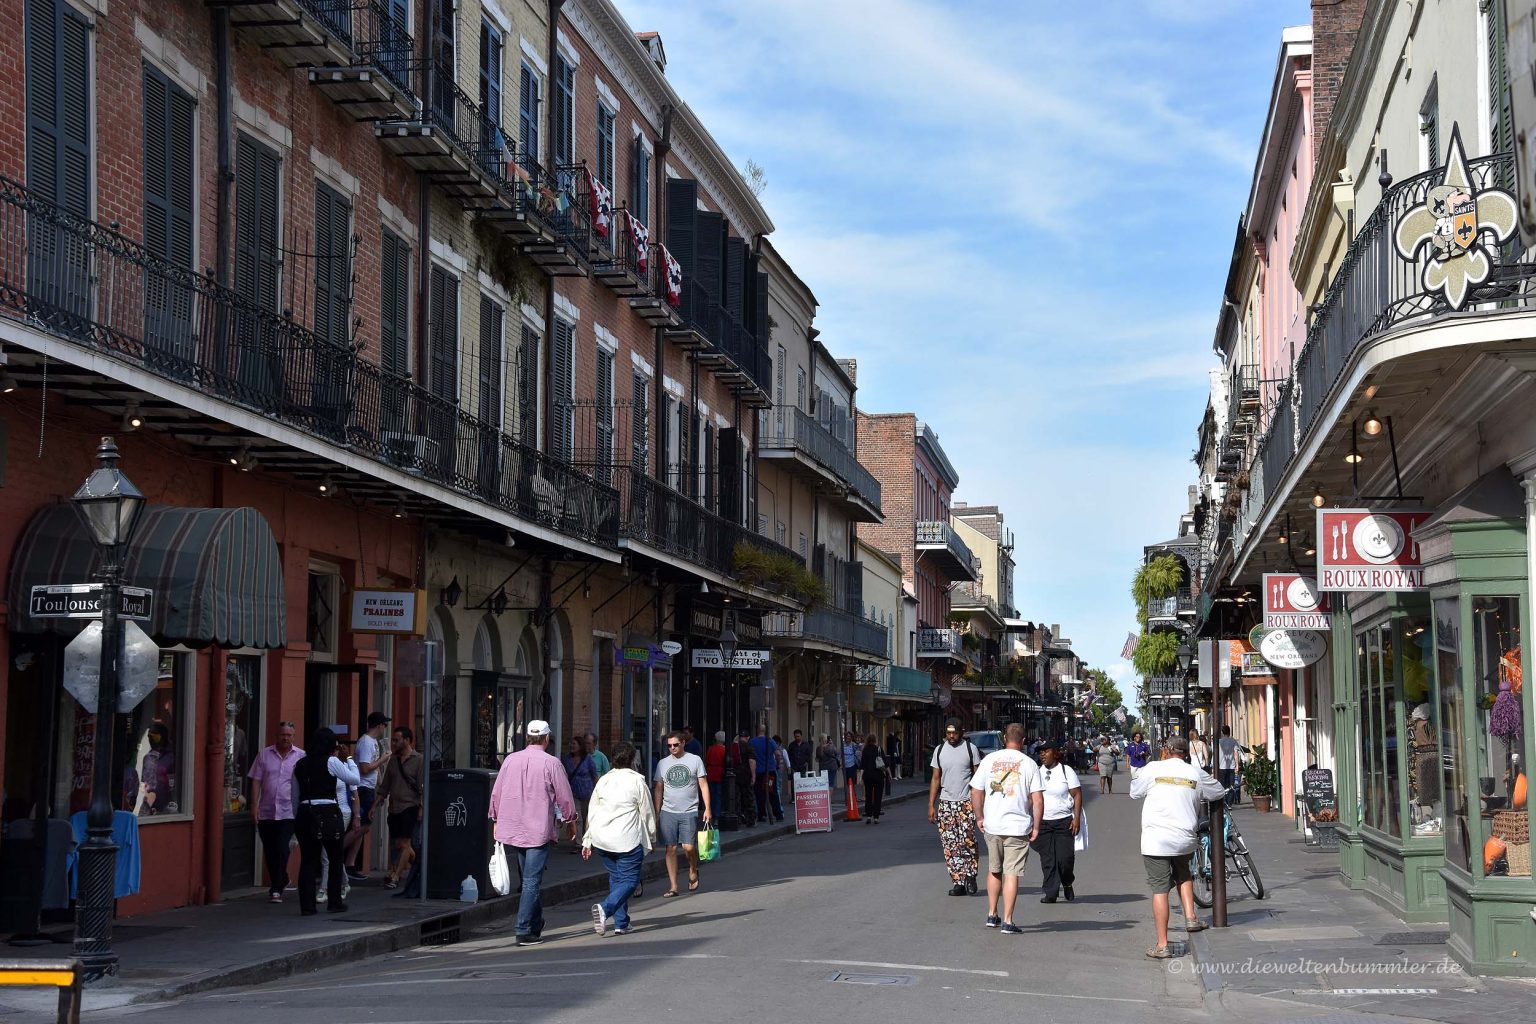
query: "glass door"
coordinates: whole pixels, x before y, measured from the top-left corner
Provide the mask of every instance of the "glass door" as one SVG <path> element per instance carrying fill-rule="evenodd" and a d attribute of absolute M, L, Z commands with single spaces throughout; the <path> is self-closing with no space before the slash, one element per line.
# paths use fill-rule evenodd
<path fill-rule="evenodd" d="M 221 887 L 225 892 L 258 884 L 255 824 L 249 811 L 250 784 L 247 774 L 264 735 L 261 726 L 262 692 L 262 656 L 255 654 L 231 654 L 226 661 L 224 692 L 225 711 L 223 801 L 223 827 Z"/>
<path fill-rule="evenodd" d="M 319 727 L 341 725 L 354 740 L 369 710 L 369 667 L 364 665 L 334 665 L 311 662 L 306 668 L 305 709 L 302 735 L 296 738 L 296 745 L 304 746 Z M 352 723 L 350 709 L 354 702 L 359 721 Z"/>

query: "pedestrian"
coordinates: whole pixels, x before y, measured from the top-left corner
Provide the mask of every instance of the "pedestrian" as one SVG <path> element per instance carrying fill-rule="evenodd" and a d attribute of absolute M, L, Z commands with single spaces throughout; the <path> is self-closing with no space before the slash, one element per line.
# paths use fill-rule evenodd
<path fill-rule="evenodd" d="M 797 729 L 792 732 L 792 738 L 787 747 L 788 756 L 792 772 L 797 774 L 809 772 L 815 756 L 814 744 L 805 739 L 802 730 Z"/>
<path fill-rule="evenodd" d="M 1187 757 L 1190 763 L 1202 772 L 1208 772 L 1210 765 L 1209 748 L 1199 732 L 1192 728 L 1187 731 Z"/>
<path fill-rule="evenodd" d="M 777 751 L 776 757 L 775 790 L 779 795 L 781 802 L 785 802 L 793 806 L 793 767 L 786 748 L 780 735 L 774 734 L 772 738 L 776 745 Z M 783 820 L 782 814 L 779 820 Z"/>
<path fill-rule="evenodd" d="M 549 753 L 550 725 L 544 720 L 530 720 L 526 727 L 526 746 L 504 758 L 493 785 L 488 815 L 495 824 L 494 839 L 506 848 L 504 854 L 516 857 L 522 882 L 515 931 L 515 944 L 520 947 L 541 944 L 544 922 L 541 887 L 550 845 L 558 840 L 559 825 L 565 825 L 572 840 L 578 838 L 580 822 L 566 772 L 559 759 Z"/>
<path fill-rule="evenodd" d="M 1010 723 L 1003 732 L 1004 747 L 987 755 L 974 772 L 969 784 L 972 809 L 986 843 L 989 869 L 987 884 L 988 911 L 985 926 L 1000 927 L 1002 934 L 1021 934 L 1013 919 L 1019 883 L 1026 869 L 1030 845 L 1038 839 L 1043 818 L 1043 780 L 1037 764 L 1022 751 L 1024 732 L 1020 723 Z"/>
<path fill-rule="evenodd" d="M 414 734 L 409 727 L 401 726 L 391 732 L 392 755 L 381 776 L 379 790 L 380 799 L 387 805 L 386 824 L 394 855 L 385 880 L 385 888 L 393 889 L 406 879 L 415 857 L 414 840 L 421 808 L 423 789 L 423 758 L 413 747 Z"/>
<path fill-rule="evenodd" d="M 707 749 L 704 756 L 706 771 L 706 777 L 710 790 L 711 806 L 723 814 L 725 807 L 723 796 L 723 787 L 727 750 L 725 742 L 727 733 L 722 730 L 714 732 L 714 741 Z"/>
<path fill-rule="evenodd" d="M 353 838 L 360 828 L 357 793 L 361 775 L 353 758 L 351 741 L 344 734 L 336 733 L 336 753 L 327 764 L 335 780 L 335 789 L 343 823 L 343 857 L 338 867 L 343 873 L 341 897 L 344 902 L 350 891 L 350 874 L 347 861 Z M 331 868 L 329 853 L 322 848 L 321 859 L 321 879 L 328 878 Z M 328 901 L 328 892 L 322 888 L 316 896 L 320 902 Z"/>
<path fill-rule="evenodd" d="M 355 827 L 349 832 L 346 847 L 349 879 L 353 881 L 361 881 L 367 877 L 363 869 L 364 853 L 371 830 L 380 769 L 388 762 L 392 753 L 382 741 L 387 734 L 390 717 L 376 710 L 368 715 L 364 731 L 357 741 L 355 755 L 360 777 L 358 792 L 359 827 Z"/>
<path fill-rule="evenodd" d="M 593 761 L 596 774 L 599 779 L 610 770 L 612 765 L 609 759 L 599 748 L 597 736 L 589 730 L 583 737 L 586 750 Z"/>
<path fill-rule="evenodd" d="M 627 905 L 638 889 L 645 857 L 652 848 L 657 822 L 649 789 L 643 776 L 631 768 L 635 752 L 632 745 L 622 741 L 614 747 L 613 767 L 602 775 L 593 791 L 582 846 L 582 859 L 589 859 L 595 849 L 609 877 L 609 891 L 606 900 L 592 905 L 593 927 L 599 936 L 605 935 L 608 923 L 613 922 L 615 935 L 627 934 L 632 928 Z"/>
<path fill-rule="evenodd" d="M 768 821 L 770 810 L 774 821 L 781 822 L 785 819 L 777 785 L 779 752 L 781 748 L 776 744 L 765 726 L 760 726 L 756 737 L 750 741 L 758 769 L 754 789 L 758 820 Z"/>
<path fill-rule="evenodd" d="M 836 789 L 838 771 L 841 760 L 840 753 L 834 743 L 830 734 L 824 734 L 822 742 L 817 751 L 818 766 L 821 771 L 827 773 L 829 787 Z"/>
<path fill-rule="evenodd" d="M 301 855 L 298 884 L 301 916 L 317 914 L 317 885 L 322 871 L 322 852 L 329 857 L 330 870 L 326 873 L 328 911 L 334 913 L 348 910 L 341 893 L 344 882 L 343 857 L 344 826 L 338 799 L 338 779 L 348 784 L 357 778 L 356 771 L 346 767 L 334 756 L 337 748 L 335 732 L 322 726 L 311 736 L 308 751 L 293 768 L 293 789 L 298 804 L 296 826 Z"/>
<path fill-rule="evenodd" d="M 704 750 L 702 743 L 695 736 L 694 731 L 690 725 L 684 725 L 682 731 L 685 740 L 684 751 L 702 757 Z"/>
<path fill-rule="evenodd" d="M 1132 733 L 1131 741 L 1127 746 L 1126 750 L 1132 783 L 1140 768 L 1144 767 L 1149 760 L 1151 755 L 1150 746 L 1145 742 L 1142 731 L 1137 730 Z"/>
<path fill-rule="evenodd" d="M 1190 857 L 1196 848 L 1197 800 L 1216 800 L 1225 797 L 1225 790 L 1207 773 L 1184 759 L 1188 754 L 1188 741 L 1175 736 L 1164 741 L 1160 759 L 1145 766 L 1131 786 L 1131 798 L 1147 800 L 1142 810 L 1141 850 L 1152 897 L 1156 944 L 1145 952 L 1152 959 L 1165 959 L 1174 955 L 1168 947 L 1169 890 L 1177 886 L 1188 932 L 1204 931 L 1206 926 L 1196 915 Z"/>
<path fill-rule="evenodd" d="M 891 782 L 900 777 L 902 749 L 902 742 L 898 733 L 893 731 L 887 735 L 885 755 L 886 767 L 886 792 L 888 796 L 891 791 Z"/>
<path fill-rule="evenodd" d="M 1236 784 L 1245 748 L 1232 736 L 1231 727 L 1223 725 L 1221 738 L 1217 741 L 1218 777 L 1220 783 L 1227 791 L 1225 802 L 1228 807 L 1234 806 L 1240 793 Z"/>
<path fill-rule="evenodd" d="M 293 744 L 295 724 L 285 720 L 278 724 L 276 742 L 258 754 L 247 776 L 252 783 L 251 805 L 262 847 L 269 888 L 268 903 L 280 904 L 289 880 L 288 867 L 290 846 L 295 834 L 295 807 L 292 795 L 293 769 L 306 752 Z"/>
<path fill-rule="evenodd" d="M 577 802 L 579 816 L 583 821 L 587 818 L 588 804 L 598 777 L 595 762 L 588 752 L 584 739 L 579 736 L 573 736 L 570 741 L 567 754 L 562 760 L 573 796 Z M 580 852 L 574 849 L 570 852 Z"/>
<path fill-rule="evenodd" d="M 881 814 L 883 797 L 886 785 L 886 763 L 873 734 L 869 734 L 861 751 L 860 760 L 865 795 L 864 820 L 868 823 L 878 824 Z"/>
<path fill-rule="evenodd" d="M 1113 793 L 1113 780 L 1118 752 L 1107 736 L 1100 735 L 1094 749 L 1099 775 L 1100 793 Z"/>
<path fill-rule="evenodd" d="M 727 762 L 735 781 L 738 814 L 744 826 L 750 828 L 756 824 L 755 805 L 755 790 L 758 767 L 753 749 L 746 729 L 741 729 L 734 741 L 727 748 Z"/>
<path fill-rule="evenodd" d="M 842 763 L 844 770 L 844 786 L 857 785 L 857 776 L 859 759 L 862 752 L 862 746 L 858 741 L 856 736 L 851 730 L 845 733 L 842 751 Z"/>
<path fill-rule="evenodd" d="M 1043 816 L 1035 849 L 1039 852 L 1043 875 L 1043 894 L 1040 902 L 1049 904 L 1057 902 L 1059 892 L 1069 903 L 1075 899 L 1075 852 L 1074 841 L 1081 828 L 1082 794 L 1080 779 L 1074 769 L 1062 762 L 1060 741 L 1047 740 L 1038 745 L 1043 781 Z"/>
<path fill-rule="evenodd" d="M 944 739 L 934 750 L 930 763 L 932 770 L 929 797 L 929 822 L 937 824 L 945 861 L 952 883 L 950 894 L 954 896 L 975 895 L 978 864 L 975 817 L 969 788 L 972 777 L 982 759 L 974 744 L 962 735 L 958 720 L 951 718 L 946 725 Z"/>
<path fill-rule="evenodd" d="M 670 885 L 662 898 L 675 898 L 679 893 L 677 850 L 681 847 L 688 864 L 688 892 L 696 892 L 700 884 L 697 838 L 701 820 L 706 828 L 713 819 L 704 762 L 696 755 L 686 752 L 684 734 L 679 731 L 666 736 L 667 756 L 660 761 L 654 786 L 654 798 L 660 841 L 666 846 L 666 865 Z M 702 800 L 702 820 L 699 814 Z"/>

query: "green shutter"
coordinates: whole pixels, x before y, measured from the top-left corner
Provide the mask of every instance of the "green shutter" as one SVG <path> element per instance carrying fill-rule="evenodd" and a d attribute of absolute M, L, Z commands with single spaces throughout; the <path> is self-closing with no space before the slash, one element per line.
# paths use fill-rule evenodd
<path fill-rule="evenodd" d="M 83 217 L 91 216 L 91 181 L 89 26 L 64 0 L 27 0 L 25 35 L 27 106 L 26 115 L 26 180 L 35 197 Z M 88 315 L 91 290 L 89 260 L 83 246 L 69 244 L 59 229 L 45 222 L 29 223 L 28 290 L 34 301 L 82 316 Z"/>
<path fill-rule="evenodd" d="M 635 371 L 632 382 L 631 427 L 632 438 L 631 468 L 644 473 L 648 465 L 648 378 Z"/>
<path fill-rule="evenodd" d="M 502 375 L 502 339 L 504 310 L 488 296 L 482 294 L 480 306 L 480 323 L 479 356 L 477 369 L 478 389 L 478 415 L 482 421 L 499 429 L 502 419 L 501 381 Z"/>
<path fill-rule="evenodd" d="M 525 168 L 531 168 L 536 165 L 538 157 L 539 119 L 539 78 L 526 64 L 522 64 L 520 72 L 519 116 L 519 159 Z"/>
<path fill-rule="evenodd" d="M 571 462 L 574 440 L 574 410 L 572 405 L 574 386 L 574 325 L 558 317 L 555 320 L 555 335 L 553 349 L 554 367 L 553 423 L 551 433 L 551 451 L 560 461 Z"/>
<path fill-rule="evenodd" d="M 315 232 L 314 239 L 315 285 L 313 330 L 318 338 L 338 347 L 350 345 L 350 286 L 351 280 L 350 205 L 338 192 L 323 183 L 317 182 L 315 196 Z"/>
<path fill-rule="evenodd" d="M 671 254 L 679 263 L 684 274 L 690 276 L 697 272 L 697 182 L 685 179 L 666 179 L 666 245 Z"/>
<path fill-rule="evenodd" d="M 1493 154 L 1505 154 L 1514 152 L 1514 136 L 1507 57 L 1507 0 L 1490 0 L 1486 9 L 1488 45 L 1491 128 L 1491 148 Z M 1501 172 L 1501 184 L 1505 187 L 1512 186 L 1512 173 Z"/>
<path fill-rule="evenodd" d="M 455 405 L 458 399 L 458 281 L 440 267 L 432 267 L 429 287 L 429 388 L 432 395 Z"/>
<path fill-rule="evenodd" d="M 143 79 L 144 101 L 144 244 L 152 254 L 180 268 L 192 269 L 194 253 L 193 191 L 196 112 L 194 100 L 153 67 L 145 64 Z M 145 337 L 151 348 L 184 360 L 194 356 L 193 291 L 160 275 L 148 275 L 145 282 Z M 185 370 L 187 365 L 173 361 L 162 364 L 162 370 Z"/>
<path fill-rule="evenodd" d="M 386 373 L 403 378 L 409 371 L 409 323 L 408 316 L 409 294 L 409 249 L 405 241 L 386 227 L 382 232 L 380 324 L 380 367 Z"/>
<path fill-rule="evenodd" d="M 523 324 L 518 367 L 519 440 L 531 448 L 537 446 L 538 392 L 538 335 L 529 325 Z"/>
<path fill-rule="evenodd" d="M 600 468 L 599 479 L 607 483 L 611 477 L 610 470 L 615 461 L 614 444 L 614 422 L 613 357 L 607 350 L 599 347 L 596 353 L 596 377 L 595 384 L 597 464 Z"/>
<path fill-rule="evenodd" d="M 268 312 L 278 312 L 278 285 L 280 264 L 279 223 L 280 163 L 276 152 L 242 134 L 237 139 L 236 164 L 236 291 Z"/>

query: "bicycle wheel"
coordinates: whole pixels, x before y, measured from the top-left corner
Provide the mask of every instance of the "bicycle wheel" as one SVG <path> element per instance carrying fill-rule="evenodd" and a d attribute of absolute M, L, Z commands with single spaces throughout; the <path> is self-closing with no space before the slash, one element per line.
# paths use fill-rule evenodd
<path fill-rule="evenodd" d="M 1208 910 L 1214 904 L 1211 886 L 1211 873 L 1208 849 L 1203 842 L 1196 850 L 1192 859 L 1192 867 L 1194 898 L 1198 907 Z"/>
<path fill-rule="evenodd" d="M 1233 860 L 1244 883 L 1256 899 L 1263 899 L 1265 894 L 1264 886 L 1250 855 L 1245 852 L 1232 854 Z"/>

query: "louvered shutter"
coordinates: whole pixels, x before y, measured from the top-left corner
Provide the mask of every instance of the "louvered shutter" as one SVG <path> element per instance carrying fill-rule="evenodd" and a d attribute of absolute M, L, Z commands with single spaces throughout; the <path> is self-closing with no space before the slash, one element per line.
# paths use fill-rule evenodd
<path fill-rule="evenodd" d="M 193 151 L 196 116 L 195 101 L 152 66 L 144 66 L 144 243 L 152 254 L 176 266 L 191 270 L 193 259 Z M 174 372 L 187 369 L 195 348 L 192 320 L 193 290 L 160 275 L 145 275 L 145 338 L 155 351 L 173 357 L 160 368 Z"/>
<path fill-rule="evenodd" d="M 744 508 L 743 515 L 740 521 L 743 525 L 748 525 L 757 519 L 758 500 L 755 458 L 744 435 L 740 440 L 741 452 L 741 471 Z"/>
<path fill-rule="evenodd" d="M 503 46 L 501 34 L 489 21 L 482 20 L 479 76 L 482 112 L 488 124 L 498 129 L 501 123 L 502 84 L 501 79 L 502 50 Z"/>
<path fill-rule="evenodd" d="M 571 405 L 574 387 L 574 326 L 566 321 L 557 317 L 555 321 L 554 356 L 554 422 L 551 435 L 551 450 L 560 461 L 568 462 L 572 460 L 574 437 L 574 410 Z"/>
<path fill-rule="evenodd" d="M 713 512 L 716 508 L 717 492 L 715 475 L 717 468 L 715 437 L 716 431 L 712 423 L 704 422 L 702 433 L 703 452 L 700 460 L 703 478 L 703 486 L 701 490 L 701 501 Z"/>
<path fill-rule="evenodd" d="M 764 272 L 756 272 L 750 280 L 755 287 L 755 297 L 751 327 L 754 337 L 765 357 L 770 334 L 768 304 L 768 274 Z M 758 368 L 762 376 L 758 381 L 759 385 L 769 378 L 769 367 L 765 365 Z"/>
<path fill-rule="evenodd" d="M 649 182 L 651 154 L 645 147 L 643 135 L 636 135 L 633 140 L 631 163 L 630 207 L 635 216 L 643 223 L 649 224 L 650 220 L 649 208 L 650 188 Z"/>
<path fill-rule="evenodd" d="M 381 259 L 380 366 L 385 373 L 399 377 L 405 376 L 409 366 L 409 249 L 405 241 L 386 227 L 382 232 Z"/>
<path fill-rule="evenodd" d="M 673 257 L 678 261 L 686 277 L 691 278 L 697 273 L 697 183 L 693 180 L 668 178 L 666 182 L 666 244 Z"/>
<path fill-rule="evenodd" d="M 236 159 L 236 291 L 266 311 L 278 312 L 279 232 L 278 220 L 280 164 L 276 152 L 242 134 L 238 137 Z"/>
<path fill-rule="evenodd" d="M 488 296 L 482 294 L 480 305 L 479 357 L 477 367 L 478 416 L 485 423 L 499 430 L 502 420 L 502 342 L 504 310 Z"/>
<path fill-rule="evenodd" d="M 454 41 L 454 23 L 455 19 L 454 0 L 429 0 L 431 6 L 429 50 L 433 85 L 430 101 L 433 110 L 451 125 L 454 121 L 454 106 L 453 91 L 456 63 Z"/>
<path fill-rule="evenodd" d="M 597 464 L 600 468 L 599 479 L 606 484 L 611 478 L 611 468 L 614 463 L 614 412 L 613 357 L 606 349 L 598 348 L 596 355 L 595 404 Z"/>
<path fill-rule="evenodd" d="M 456 404 L 458 397 L 458 280 L 441 268 L 432 267 L 429 285 L 429 390 L 432 395 L 451 404 Z"/>
<path fill-rule="evenodd" d="M 642 473 L 648 470 L 648 379 L 638 372 L 633 375 L 632 386 L 631 423 L 631 468 Z"/>
<path fill-rule="evenodd" d="M 719 515 L 733 522 L 741 522 L 743 513 L 740 482 L 740 429 L 733 427 L 726 427 L 719 430 L 718 447 L 719 487 Z"/>
<path fill-rule="evenodd" d="M 615 115 L 599 103 L 596 118 L 596 152 L 597 174 L 602 183 L 612 192 L 614 185 L 615 145 Z"/>
<path fill-rule="evenodd" d="M 658 453 L 658 463 L 655 477 L 659 480 L 672 482 L 677 462 L 675 452 L 675 402 L 669 394 L 658 392 L 661 403 L 658 411 L 660 428 L 660 447 Z"/>
<path fill-rule="evenodd" d="M 1486 11 L 1489 70 L 1491 146 L 1492 154 L 1508 154 L 1514 152 L 1514 133 L 1509 82 L 1507 43 L 1507 0 L 1489 0 Z M 1502 187 L 1513 188 L 1512 161 L 1510 165 L 1501 165 L 1496 175 L 1496 183 Z"/>
<path fill-rule="evenodd" d="M 746 267 L 747 247 L 742 240 L 730 236 L 725 243 L 725 250 L 723 306 L 739 325 L 747 326 L 745 318 L 745 297 L 744 290 Z"/>
<path fill-rule="evenodd" d="M 90 147 L 89 26 L 64 0 L 28 0 L 26 28 L 27 90 L 27 183 L 37 197 L 82 217 L 90 217 L 91 151 Z M 89 266 L 85 247 L 71 241 L 58 227 L 38 221 L 29 222 L 28 290 L 36 299 L 77 315 L 88 315 L 90 293 Z"/>
<path fill-rule="evenodd" d="M 674 425 L 677 435 L 676 488 L 683 493 L 691 493 L 691 466 L 689 454 L 693 446 L 690 425 L 691 420 L 686 406 L 679 400 L 676 407 L 676 419 Z"/>
<path fill-rule="evenodd" d="M 554 158 L 557 165 L 569 165 L 574 163 L 574 68 L 561 56 L 557 54 L 555 62 L 553 89 L 554 107 L 553 116 L 554 148 Z"/>
<path fill-rule="evenodd" d="M 529 325 L 523 324 L 518 366 L 519 441 L 530 448 L 537 448 L 538 388 L 538 348 L 539 336 Z"/>
<path fill-rule="evenodd" d="M 314 332 L 320 339 L 339 347 L 349 344 L 350 292 L 350 206 L 340 194 L 323 183 L 317 183 L 315 205 L 315 259 Z"/>
<path fill-rule="evenodd" d="M 527 64 L 522 64 L 520 76 L 519 112 L 519 159 L 525 168 L 531 169 L 537 164 L 539 145 L 539 99 L 540 81 L 537 75 Z"/>
<path fill-rule="evenodd" d="M 724 221 L 721 214 L 698 210 L 695 215 L 696 231 L 696 277 L 706 292 L 712 305 L 721 305 L 723 297 L 722 287 L 724 228 Z"/>

